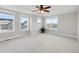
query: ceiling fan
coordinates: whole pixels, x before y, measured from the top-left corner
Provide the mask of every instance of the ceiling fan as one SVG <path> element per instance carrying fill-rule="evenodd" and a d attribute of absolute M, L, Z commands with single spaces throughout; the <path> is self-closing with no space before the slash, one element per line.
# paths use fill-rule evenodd
<path fill-rule="evenodd" d="M 38 9 L 37 10 L 33 10 L 33 12 L 39 11 L 37 12 L 41 13 L 46 13 L 51 12 L 47 9 L 51 8 L 51 6 L 47 6 L 41 5 L 39 6 L 34 6 Z"/>

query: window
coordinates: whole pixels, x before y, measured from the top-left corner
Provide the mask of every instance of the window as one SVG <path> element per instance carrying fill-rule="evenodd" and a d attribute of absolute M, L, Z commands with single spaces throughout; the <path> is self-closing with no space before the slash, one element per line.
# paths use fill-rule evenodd
<path fill-rule="evenodd" d="M 8 32 L 13 31 L 13 20 L 14 16 L 11 14 L 0 12 L 0 32 Z"/>
<path fill-rule="evenodd" d="M 51 19 L 46 19 L 46 27 L 49 29 L 51 29 Z"/>
<path fill-rule="evenodd" d="M 20 17 L 21 29 L 28 29 L 28 27 L 29 17 L 27 16 L 22 16 Z"/>
<path fill-rule="evenodd" d="M 49 17 L 51 18 L 46 18 L 46 28 L 48 29 L 57 30 L 58 28 L 57 24 L 58 26 L 58 18 L 56 17 Z"/>

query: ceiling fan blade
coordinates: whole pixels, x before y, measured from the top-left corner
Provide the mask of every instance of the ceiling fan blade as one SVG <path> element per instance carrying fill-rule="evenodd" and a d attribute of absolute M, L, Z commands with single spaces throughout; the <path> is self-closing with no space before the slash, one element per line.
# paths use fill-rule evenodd
<path fill-rule="evenodd" d="M 43 9 L 48 9 L 52 7 L 50 6 L 48 6 Z"/>
<path fill-rule="evenodd" d="M 39 6 L 36 6 L 36 8 L 39 8 Z"/>
<path fill-rule="evenodd" d="M 45 12 L 51 12 L 48 10 L 42 10 Z"/>

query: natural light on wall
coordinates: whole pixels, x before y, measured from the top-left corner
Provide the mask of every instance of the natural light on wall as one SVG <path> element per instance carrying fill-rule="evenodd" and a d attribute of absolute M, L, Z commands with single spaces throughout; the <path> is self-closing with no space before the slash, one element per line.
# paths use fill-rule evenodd
<path fill-rule="evenodd" d="M 40 24 L 41 22 L 41 18 L 39 16 L 37 19 L 37 23 Z"/>

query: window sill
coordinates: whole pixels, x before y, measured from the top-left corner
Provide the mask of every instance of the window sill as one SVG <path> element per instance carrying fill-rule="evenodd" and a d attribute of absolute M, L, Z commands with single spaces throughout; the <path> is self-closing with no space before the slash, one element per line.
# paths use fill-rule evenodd
<path fill-rule="evenodd" d="M 27 31 L 29 29 L 25 28 L 27 29 L 22 29 L 19 31 Z"/>
<path fill-rule="evenodd" d="M 56 31 L 57 33 L 58 29 L 57 28 L 55 29 L 48 29 L 46 30 L 52 31 Z"/>
<path fill-rule="evenodd" d="M 15 31 L 12 30 L 7 31 L 9 30 L 7 30 L 5 31 L 0 31 L 0 34 L 12 33 Z"/>

